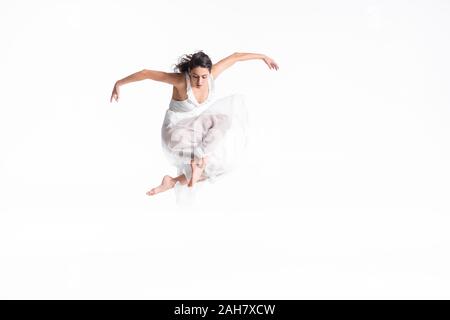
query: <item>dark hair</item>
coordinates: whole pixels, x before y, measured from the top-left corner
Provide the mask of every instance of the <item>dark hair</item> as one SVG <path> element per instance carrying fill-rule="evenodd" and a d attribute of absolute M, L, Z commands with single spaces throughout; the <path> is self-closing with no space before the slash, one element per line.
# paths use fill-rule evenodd
<path fill-rule="evenodd" d="M 209 72 L 211 72 L 212 64 L 212 62 L 208 55 L 206 54 L 201 50 L 199 51 L 198 51 L 193 54 L 188 54 L 183 57 L 179 58 L 179 63 L 175 65 L 174 71 L 177 72 L 178 69 L 180 73 L 188 72 L 192 69 L 198 67 L 208 68 Z"/>

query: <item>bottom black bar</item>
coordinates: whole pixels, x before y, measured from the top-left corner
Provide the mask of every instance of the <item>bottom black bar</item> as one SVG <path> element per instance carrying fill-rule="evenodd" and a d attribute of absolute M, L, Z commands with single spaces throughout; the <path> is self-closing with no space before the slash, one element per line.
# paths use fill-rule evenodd
<path fill-rule="evenodd" d="M 0 305 L 3 313 L 12 314 L 16 317 L 27 316 L 61 319 L 68 316 L 83 319 L 87 316 L 92 317 L 106 317 L 111 316 L 116 318 L 133 319 L 235 319 L 290 319 L 334 317 L 354 318 L 363 319 L 369 316 L 383 318 L 388 317 L 422 316 L 428 318 L 446 311 L 449 304 L 447 300 L 3 300 Z"/>

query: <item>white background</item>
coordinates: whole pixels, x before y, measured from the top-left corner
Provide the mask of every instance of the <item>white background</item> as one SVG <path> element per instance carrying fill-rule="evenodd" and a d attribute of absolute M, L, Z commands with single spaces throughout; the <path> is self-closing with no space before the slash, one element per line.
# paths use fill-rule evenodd
<path fill-rule="evenodd" d="M 450 3 L 446 1 L 124 1 L 2 1 L 0 5 L 0 155 L 0 299 L 385 299 L 450 298 L 449 222 L 450 93 Z M 119 103 L 109 101 L 114 82 L 143 68 L 170 72 L 180 56 L 202 49 L 215 62 L 234 52 L 264 53 L 279 63 L 279 71 L 270 70 L 261 59 L 238 62 L 216 80 L 218 97 L 238 92 L 245 95 L 251 124 L 249 154 L 238 170 L 216 184 L 205 183 L 192 208 L 177 207 L 173 190 L 149 198 L 145 193 L 160 182 L 164 174 L 176 174 L 164 157 L 160 143 L 160 127 L 173 90 L 166 84 L 147 80 L 124 85 Z"/>

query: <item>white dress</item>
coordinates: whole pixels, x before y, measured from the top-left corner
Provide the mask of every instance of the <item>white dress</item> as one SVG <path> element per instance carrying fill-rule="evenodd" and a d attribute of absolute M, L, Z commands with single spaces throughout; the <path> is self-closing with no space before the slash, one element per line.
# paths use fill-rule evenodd
<path fill-rule="evenodd" d="M 237 165 L 247 146 L 247 133 L 248 121 L 244 98 L 243 94 L 233 94 L 219 99 L 215 99 L 215 84 L 212 75 L 208 74 L 208 87 L 209 91 L 207 99 L 202 103 L 198 103 L 192 91 L 188 73 L 184 72 L 185 76 L 187 92 L 187 99 L 182 101 L 171 99 L 168 110 L 166 112 L 161 130 L 161 140 L 164 153 L 168 159 L 177 169 L 178 175 L 184 174 L 189 182 L 192 176 L 191 165 L 191 159 L 209 156 L 203 175 L 207 176 L 209 181 L 214 182 L 218 177 L 231 170 Z"/>

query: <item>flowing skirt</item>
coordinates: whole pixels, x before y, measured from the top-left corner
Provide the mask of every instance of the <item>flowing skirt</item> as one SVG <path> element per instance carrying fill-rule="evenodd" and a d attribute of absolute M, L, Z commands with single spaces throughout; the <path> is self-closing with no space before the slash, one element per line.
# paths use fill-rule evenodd
<path fill-rule="evenodd" d="M 161 131 L 163 151 L 167 158 L 177 169 L 178 176 L 183 173 L 189 182 L 192 175 L 191 160 L 209 157 L 203 174 L 213 183 L 217 178 L 230 171 L 239 163 L 246 149 L 248 139 L 247 135 L 248 119 L 244 96 L 240 94 L 234 94 L 214 101 L 207 106 L 198 106 L 193 110 L 185 112 L 175 112 L 169 109 L 166 114 Z"/>

